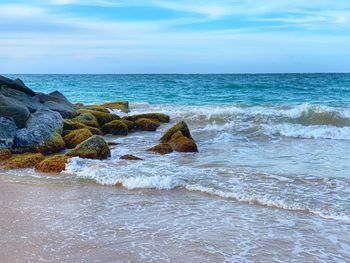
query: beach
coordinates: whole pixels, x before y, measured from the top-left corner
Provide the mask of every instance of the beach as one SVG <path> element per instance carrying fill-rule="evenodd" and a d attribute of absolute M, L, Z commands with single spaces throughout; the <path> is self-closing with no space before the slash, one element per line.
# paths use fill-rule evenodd
<path fill-rule="evenodd" d="M 102 160 L 71 157 L 61 173 L 43 174 L 32 168 L 0 170 L 0 254 L 4 262 L 243 262 L 348 262 L 350 258 L 350 177 L 350 158 L 348 154 L 350 143 L 350 74 L 299 74 L 229 75 L 17 75 L 29 86 L 46 93 L 57 90 L 65 94 L 72 103 L 95 104 L 121 100 L 129 101 L 130 113 L 110 108 L 110 112 L 124 118 L 152 112 L 170 115 L 170 122 L 161 123 L 155 131 L 132 130 L 127 136 L 106 134 L 102 137 L 109 143 L 110 156 Z M 198 152 L 173 152 L 161 155 L 146 150 L 158 143 L 167 130 L 182 121 L 186 122 L 198 147 Z M 126 160 L 119 157 L 133 154 L 143 160 Z"/>

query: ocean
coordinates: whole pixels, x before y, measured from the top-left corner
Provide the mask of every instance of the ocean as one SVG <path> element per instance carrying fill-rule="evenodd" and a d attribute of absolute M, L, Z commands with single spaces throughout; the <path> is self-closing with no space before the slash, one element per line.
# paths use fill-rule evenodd
<path fill-rule="evenodd" d="M 120 143 L 112 151 L 112 158 L 102 161 L 72 158 L 61 176 L 41 176 L 31 169 L 5 172 L 0 170 L 0 189 L 5 195 L 0 225 L 8 225 L 6 230 L 0 229 L 0 254 L 7 253 L 12 248 L 8 244 L 19 244 L 15 234 L 20 232 L 28 242 L 18 253 L 25 259 L 36 261 L 55 261 L 61 259 L 77 262 L 265 262 L 350 262 L 350 74 L 266 74 L 172 75 L 7 75 L 12 78 L 20 77 L 32 90 L 44 92 L 59 90 L 73 102 L 91 104 L 128 99 L 132 113 L 161 112 L 170 115 L 171 123 L 162 125 L 156 132 L 135 132 L 125 137 L 107 136 L 108 140 Z M 162 156 L 145 151 L 157 143 L 165 130 L 181 119 L 187 122 L 199 148 L 199 153 L 173 153 Z M 122 154 L 133 154 L 145 160 L 133 162 L 118 159 Z M 14 225 L 8 215 L 14 213 L 13 208 L 21 215 Z M 114 111 L 122 117 L 126 113 Z"/>

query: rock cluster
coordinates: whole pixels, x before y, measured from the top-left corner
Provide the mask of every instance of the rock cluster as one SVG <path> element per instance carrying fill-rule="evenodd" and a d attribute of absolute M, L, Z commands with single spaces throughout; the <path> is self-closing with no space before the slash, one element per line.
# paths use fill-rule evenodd
<path fill-rule="evenodd" d="M 130 132 L 145 131 L 145 132 L 156 131 L 162 123 L 168 123 L 170 120 L 169 116 L 161 113 L 152 113 L 132 115 L 121 117 L 111 112 L 121 111 L 129 114 L 129 102 L 111 102 L 100 105 L 93 105 L 73 104 L 61 93 L 57 91 L 47 94 L 35 92 L 29 88 L 19 79 L 13 80 L 0 76 L 0 168 L 11 169 L 35 167 L 38 171 L 46 173 L 58 173 L 64 170 L 69 158 L 74 157 L 97 159 L 101 160 L 109 158 L 111 154 L 109 146 L 103 136 L 107 134 L 123 136 L 127 136 Z M 160 144 L 147 150 L 164 155 L 174 151 L 181 152 L 198 152 L 197 146 L 186 123 L 182 121 L 167 130 L 160 139 Z M 119 158 L 126 160 L 143 160 L 133 155 L 126 155 Z M 45 154 L 50 156 L 45 158 Z"/>

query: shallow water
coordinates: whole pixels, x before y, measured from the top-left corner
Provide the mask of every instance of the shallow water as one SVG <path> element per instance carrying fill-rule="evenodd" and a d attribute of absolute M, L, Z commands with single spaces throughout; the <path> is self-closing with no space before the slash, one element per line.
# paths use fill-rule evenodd
<path fill-rule="evenodd" d="M 73 101 L 89 103 L 120 99 L 130 99 L 132 114 L 155 111 L 170 114 L 172 123 L 162 125 L 157 132 L 135 132 L 126 137 L 109 136 L 107 140 L 121 143 L 112 149 L 112 157 L 105 161 L 71 159 L 64 177 L 43 177 L 30 170 L 3 172 L 0 181 L 6 187 L 22 189 L 23 195 L 10 198 L 16 211 L 28 210 L 33 213 L 34 226 L 39 227 L 38 217 L 48 218 L 42 235 L 52 238 L 43 254 L 43 258 L 53 261 L 65 256 L 76 261 L 83 252 L 85 260 L 94 261 L 100 257 L 106 261 L 111 261 L 119 255 L 120 261 L 191 262 L 346 262 L 350 261 L 350 213 L 350 158 L 348 154 L 350 143 L 350 74 L 294 74 L 286 75 L 69 75 L 62 76 L 36 75 L 21 76 L 33 89 L 46 91 L 61 90 Z M 184 119 L 188 123 L 199 148 L 199 153 L 159 155 L 150 153 L 145 150 L 157 143 L 162 133 L 175 122 Z M 133 154 L 145 160 L 141 161 L 118 160 L 122 154 Z M 4 233 L 2 240 L 5 244 L 15 237 Z M 30 225 L 23 225 L 23 231 L 36 240 L 29 230 Z M 16 233 L 17 224 L 9 224 L 9 228 Z M 54 247 L 64 239 L 63 247 Z M 3 251 L 9 250 L 12 245 L 6 245 Z M 11 206 L 3 202 L 6 211 Z M 63 236 L 54 237 L 59 230 Z M 50 207 L 46 212 L 45 203 Z M 41 249 L 36 244 L 32 248 Z"/>

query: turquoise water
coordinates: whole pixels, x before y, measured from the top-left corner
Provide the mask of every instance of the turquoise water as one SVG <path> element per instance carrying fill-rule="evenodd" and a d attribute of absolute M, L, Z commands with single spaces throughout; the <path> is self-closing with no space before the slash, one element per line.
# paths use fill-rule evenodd
<path fill-rule="evenodd" d="M 60 90 L 71 100 L 75 102 L 90 103 L 118 100 L 128 100 L 132 102 L 145 102 L 153 104 L 174 104 L 193 105 L 228 104 L 258 105 L 271 104 L 294 104 L 309 103 L 333 106 L 345 106 L 350 104 L 350 74 L 260 74 L 254 75 L 244 74 L 230 75 L 225 75 L 10 75 L 10 77 L 20 77 L 27 85 L 35 90 L 45 92 Z"/>

